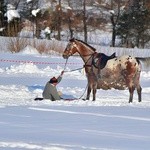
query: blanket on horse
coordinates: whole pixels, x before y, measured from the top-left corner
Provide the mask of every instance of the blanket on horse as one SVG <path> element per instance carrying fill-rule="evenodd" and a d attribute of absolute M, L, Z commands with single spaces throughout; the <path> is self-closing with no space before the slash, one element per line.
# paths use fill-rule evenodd
<path fill-rule="evenodd" d="M 96 53 L 94 56 L 92 63 L 93 63 L 94 67 L 101 69 L 103 69 L 106 65 L 108 60 L 112 59 L 116 57 L 116 54 L 114 53 L 110 56 L 108 56 L 103 53 Z"/>

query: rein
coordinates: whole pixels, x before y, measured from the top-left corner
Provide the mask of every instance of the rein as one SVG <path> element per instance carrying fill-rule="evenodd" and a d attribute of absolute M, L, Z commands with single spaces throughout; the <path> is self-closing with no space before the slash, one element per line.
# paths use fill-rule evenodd
<path fill-rule="evenodd" d="M 75 71 L 80 70 L 86 67 L 86 66 L 90 67 L 93 65 L 87 65 L 88 61 L 93 57 L 94 57 L 94 55 L 95 53 L 91 54 L 85 55 L 81 55 L 85 57 L 88 56 L 92 56 L 90 57 L 89 58 L 85 63 L 83 66 L 83 67 L 75 69 L 69 71 L 65 71 L 67 65 L 68 59 L 67 57 L 65 64 L 63 71 L 66 72 L 71 72 Z M 88 82 L 87 84 L 82 95 L 78 98 L 72 99 L 73 100 L 77 99 L 81 99 L 85 93 L 87 89 L 88 85 Z M 79 56 L 78 54 L 77 56 Z M 83 100 L 85 100 L 84 98 Z"/>
<path fill-rule="evenodd" d="M 96 53 L 97 52 L 94 53 L 85 55 L 81 55 L 85 57 L 90 56 Z M 71 55 L 72 57 L 75 56 L 80 56 L 78 55 Z"/>
<path fill-rule="evenodd" d="M 65 71 L 67 65 L 68 59 L 67 57 L 65 64 L 63 71 Z"/>
<path fill-rule="evenodd" d="M 69 71 L 65 71 L 65 70 L 67 66 L 68 59 L 67 57 L 65 64 L 63 71 L 64 72 L 71 72 L 83 69 L 84 67 L 84 66 L 80 68 L 74 69 Z"/>
<path fill-rule="evenodd" d="M 87 66 L 87 67 L 91 67 L 93 65 L 87 65 L 88 61 L 92 58 L 91 57 L 93 57 L 95 53 L 91 54 L 85 55 L 81 55 L 85 57 L 88 56 L 92 56 L 90 57 L 89 57 L 89 58 L 85 63 L 83 66 L 83 67 L 75 69 L 69 71 L 65 71 L 67 65 L 68 59 L 67 57 L 65 64 L 63 71 L 66 72 L 71 72 L 83 69 L 84 68 Z M 74 54 L 73 56 L 75 56 Z"/>

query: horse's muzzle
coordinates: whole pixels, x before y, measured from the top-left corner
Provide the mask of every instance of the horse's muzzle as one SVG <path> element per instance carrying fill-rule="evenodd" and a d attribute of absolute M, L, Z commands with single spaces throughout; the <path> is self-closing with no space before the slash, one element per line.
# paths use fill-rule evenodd
<path fill-rule="evenodd" d="M 64 54 L 62 55 L 64 59 L 68 59 L 68 56 Z"/>

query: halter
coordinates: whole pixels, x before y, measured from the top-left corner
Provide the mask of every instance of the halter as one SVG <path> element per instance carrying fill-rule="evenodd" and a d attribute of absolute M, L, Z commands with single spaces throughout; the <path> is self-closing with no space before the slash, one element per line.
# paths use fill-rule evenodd
<path fill-rule="evenodd" d="M 73 42 L 71 46 L 72 46 L 71 51 L 68 52 L 68 59 L 67 57 L 64 69 L 64 72 L 70 72 L 83 69 L 83 68 L 88 67 L 92 67 L 92 62 L 91 65 L 89 65 L 87 64 L 92 57 L 92 61 L 93 63 L 94 55 L 98 52 L 91 53 L 93 54 L 81 55 L 79 50 L 78 49 L 77 45 Z M 81 57 L 86 57 L 90 56 L 83 66 L 82 68 L 79 68 L 68 71 L 65 71 L 68 60 L 69 57 L 72 56 L 79 56 L 80 55 Z M 77 48 L 76 49 L 79 54 L 79 55 L 78 55 L 73 55 L 72 50 L 73 48 Z M 67 49 L 67 51 L 68 51 L 68 50 Z"/>
<path fill-rule="evenodd" d="M 75 69 L 69 71 L 65 71 L 67 64 L 69 58 L 66 59 L 65 65 L 63 70 L 64 72 L 73 72 L 74 71 L 80 70 L 86 67 L 92 67 L 92 64 L 91 65 L 87 65 L 88 61 L 92 58 L 92 61 L 94 57 L 94 54 L 97 53 L 95 52 L 95 53 L 89 55 L 84 55 L 85 58 L 86 56 L 91 56 L 91 57 L 89 57 L 89 59 L 85 62 L 85 64 L 83 65 L 83 67 Z M 73 56 L 71 55 L 71 56 Z M 75 56 L 75 55 L 74 55 Z M 78 56 L 78 55 L 77 55 Z M 83 55 L 82 55 L 83 56 Z M 93 58 L 92 57 L 93 57 Z"/>

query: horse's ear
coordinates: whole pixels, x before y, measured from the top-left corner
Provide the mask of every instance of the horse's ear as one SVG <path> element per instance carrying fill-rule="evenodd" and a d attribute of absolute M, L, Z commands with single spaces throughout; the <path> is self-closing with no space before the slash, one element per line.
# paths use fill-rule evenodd
<path fill-rule="evenodd" d="M 73 38 L 68 41 L 73 42 L 76 40 Z"/>

